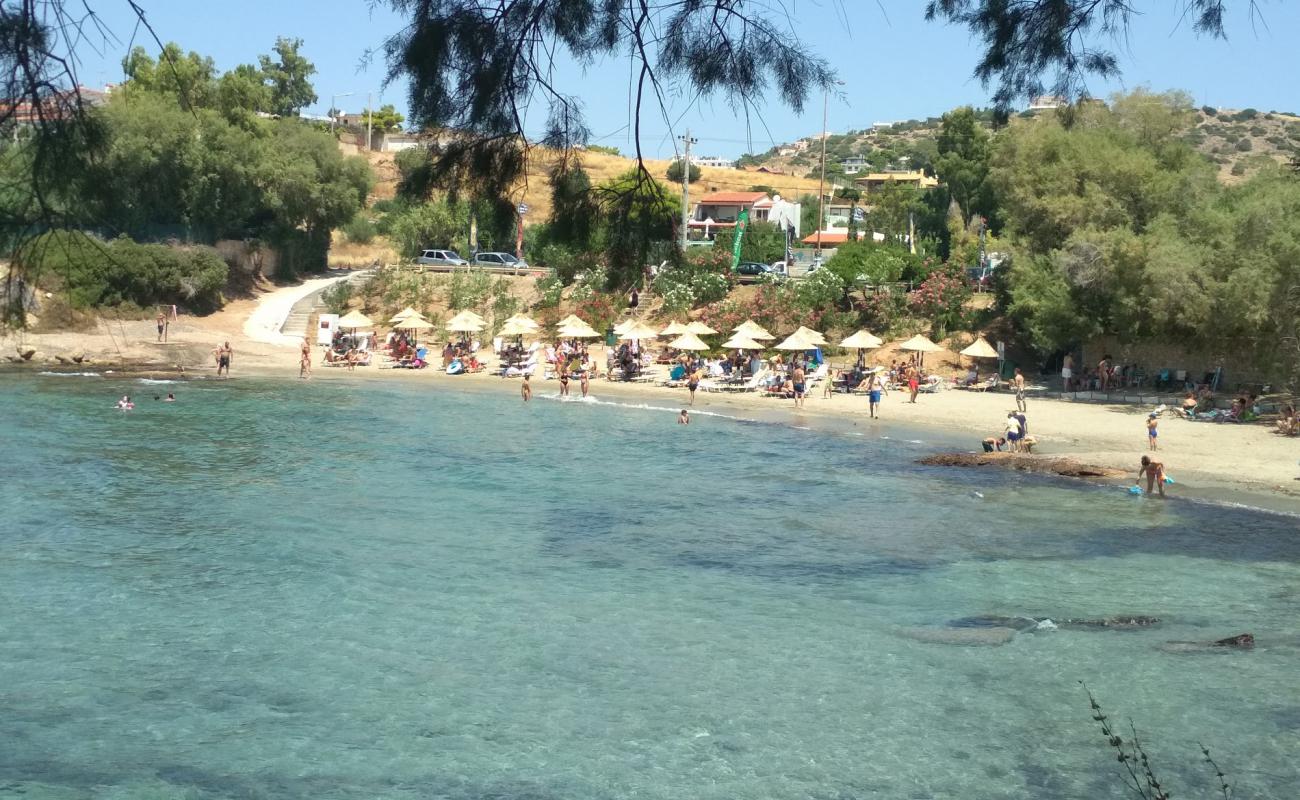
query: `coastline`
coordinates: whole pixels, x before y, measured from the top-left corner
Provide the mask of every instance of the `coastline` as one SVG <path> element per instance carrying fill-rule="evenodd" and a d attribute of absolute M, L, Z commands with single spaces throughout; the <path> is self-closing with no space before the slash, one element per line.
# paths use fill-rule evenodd
<path fill-rule="evenodd" d="M 697 393 L 695 406 L 689 406 L 686 391 L 641 383 L 608 382 L 602 378 L 591 382 L 591 394 L 596 402 L 644 406 L 651 410 L 674 414 L 682 408 L 735 421 L 785 425 L 821 434 L 889 438 L 924 443 L 927 453 L 978 451 L 981 438 L 994 434 L 1015 400 L 1010 395 L 973 393 L 954 390 L 919 397 L 916 406 L 907 402 L 905 393 L 892 392 L 883 400 L 880 420 L 870 420 L 865 396 L 837 394 L 825 399 L 817 390 L 805 409 L 794 409 L 789 401 L 749 394 Z M 1300 515 L 1300 468 L 1295 466 L 1300 447 L 1260 426 L 1224 425 L 1162 419 L 1164 440 L 1178 443 L 1157 453 L 1178 483 L 1171 495 L 1192 501 L 1241 506 L 1273 513 Z M 1034 453 L 1136 474 L 1138 458 L 1146 453 L 1143 429 L 1144 411 L 1138 407 L 1031 398 L 1028 408 L 1031 429 L 1039 443 Z M 450 376 L 432 367 L 419 371 L 325 368 L 317 364 L 304 388 L 320 382 L 363 385 L 375 382 L 426 386 L 439 391 L 518 393 L 519 381 L 485 373 Z M 210 365 L 171 370 L 165 367 L 97 364 L 86 367 L 40 365 L 2 369 L 8 374 L 99 372 L 106 379 L 144 378 L 204 382 L 217 380 Z M 284 349 L 249 356 L 236 363 L 234 379 L 297 381 L 296 352 Z M 534 379 L 534 400 L 544 402 L 558 398 L 558 382 Z M 1127 479 L 1072 479 L 1095 485 L 1125 486 Z M 1117 426 L 1141 431 L 1127 439 L 1117 436 Z M 1289 459 L 1279 457 L 1289 448 L 1293 453 Z M 1241 477 L 1247 474 L 1263 476 L 1260 480 Z M 946 467 L 957 472 L 972 467 Z M 581 397 L 575 383 L 572 397 Z"/>

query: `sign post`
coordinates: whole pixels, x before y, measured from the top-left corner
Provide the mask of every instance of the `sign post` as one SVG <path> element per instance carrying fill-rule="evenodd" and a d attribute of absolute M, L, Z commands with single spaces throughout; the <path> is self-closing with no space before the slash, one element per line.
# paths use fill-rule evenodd
<path fill-rule="evenodd" d="M 523 226 L 523 221 L 524 215 L 529 211 L 529 206 L 524 203 L 520 203 L 517 207 L 518 218 L 517 223 L 517 237 L 515 255 L 518 258 L 522 258 Z"/>

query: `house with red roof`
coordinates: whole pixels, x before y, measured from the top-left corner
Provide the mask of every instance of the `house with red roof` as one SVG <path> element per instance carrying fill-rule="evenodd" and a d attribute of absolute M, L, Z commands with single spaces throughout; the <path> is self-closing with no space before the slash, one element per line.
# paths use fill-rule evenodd
<path fill-rule="evenodd" d="M 688 220 L 690 238 L 696 240 L 713 240 L 719 229 L 735 227 L 741 211 L 748 211 L 749 221 L 768 221 L 774 209 L 780 204 L 794 209 L 792 214 L 787 210 L 787 216 L 792 217 L 798 234 L 799 208 L 797 204 L 784 203 L 779 197 L 770 197 L 762 192 L 734 191 L 712 192 L 700 198 Z"/>

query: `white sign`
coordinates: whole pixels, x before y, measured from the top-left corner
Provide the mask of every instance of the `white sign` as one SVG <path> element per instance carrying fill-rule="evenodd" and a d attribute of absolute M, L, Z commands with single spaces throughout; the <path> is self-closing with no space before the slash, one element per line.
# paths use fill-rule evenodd
<path fill-rule="evenodd" d="M 317 342 L 318 345 L 328 346 L 332 344 L 334 334 L 337 328 L 337 324 L 340 316 L 336 314 L 329 314 L 323 313 L 319 315 Z"/>
<path fill-rule="evenodd" d="M 520 203 L 517 208 L 518 215 L 525 215 L 529 210 L 529 206 L 525 203 Z"/>

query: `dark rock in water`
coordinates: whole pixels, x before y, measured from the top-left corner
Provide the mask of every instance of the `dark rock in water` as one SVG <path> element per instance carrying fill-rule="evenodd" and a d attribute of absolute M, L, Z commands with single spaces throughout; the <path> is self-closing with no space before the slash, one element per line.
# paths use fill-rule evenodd
<path fill-rule="evenodd" d="M 1158 626 L 1162 620 L 1156 617 L 1140 615 L 1118 615 L 1109 617 L 1097 618 L 1070 618 L 1053 620 L 1058 627 L 1072 629 L 1131 629 Z"/>
<path fill-rule="evenodd" d="M 1245 650 L 1254 648 L 1255 640 L 1253 634 L 1245 633 L 1223 639 L 1212 641 L 1193 642 L 1185 641 L 1170 641 L 1158 646 L 1161 651 L 1175 654 L 1229 652 L 1236 650 Z"/>
<path fill-rule="evenodd" d="M 988 615 L 976 615 L 952 620 L 948 622 L 948 627 L 962 629 L 973 628 L 977 629 L 996 628 L 1009 628 L 1021 632 L 1029 631 L 1037 628 L 1040 620 L 1031 617 Z"/>
<path fill-rule="evenodd" d="M 965 646 L 1000 646 L 1009 642 L 1015 637 L 1016 631 L 1008 627 L 928 628 L 920 627 L 898 629 L 901 635 L 921 642 Z"/>
<path fill-rule="evenodd" d="M 1128 472 L 1108 467 L 1084 464 L 1069 458 L 1006 452 L 986 453 L 941 453 L 922 458 L 917 462 L 924 465 L 966 467 L 995 466 L 1021 471 L 1052 474 L 1069 477 L 1104 478 L 1126 477 Z"/>

